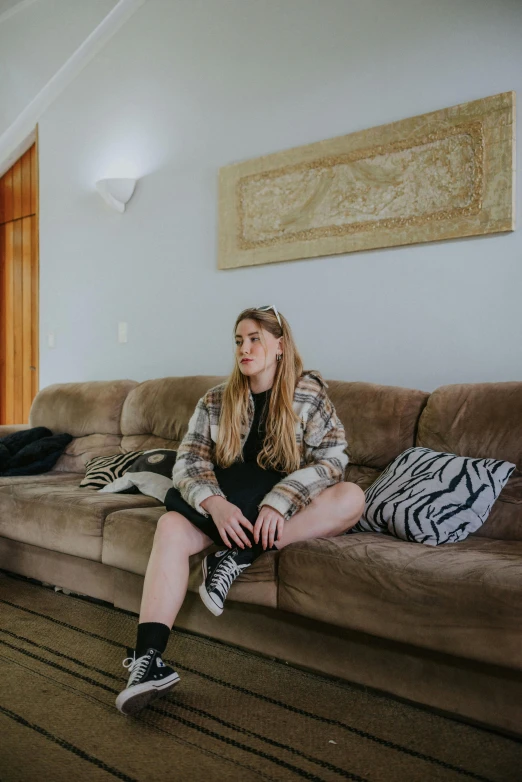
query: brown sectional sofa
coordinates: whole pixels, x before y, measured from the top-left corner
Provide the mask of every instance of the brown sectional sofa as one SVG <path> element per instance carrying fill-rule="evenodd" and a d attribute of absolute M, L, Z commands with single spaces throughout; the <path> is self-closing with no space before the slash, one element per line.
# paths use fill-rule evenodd
<path fill-rule="evenodd" d="M 327 389 L 346 430 L 351 455 L 345 478 L 367 488 L 395 456 L 415 444 L 468 456 L 508 459 L 518 465 L 482 528 L 467 540 L 434 548 L 367 532 L 295 543 L 276 553 L 266 552 L 232 586 L 224 613 L 216 618 L 202 604 L 197 593 L 203 552 L 193 557 L 188 594 L 175 625 L 404 698 L 510 733 L 522 733 L 522 382 L 447 385 L 432 392 L 366 383 L 330 380 Z M 177 448 L 198 399 L 211 387 L 227 379 L 220 376 L 165 377 L 140 383 L 130 380 L 59 384 L 42 389 L 34 400 L 27 427 L 0 426 L 0 438 L 20 428 L 46 426 L 54 433 L 69 432 L 74 438 L 51 472 L 33 477 L 0 478 L 0 568 L 100 599 L 138 614 L 143 582 L 157 521 L 166 510 L 157 500 L 141 495 L 110 495 L 79 487 L 87 460 L 94 456 L 160 447 Z"/>

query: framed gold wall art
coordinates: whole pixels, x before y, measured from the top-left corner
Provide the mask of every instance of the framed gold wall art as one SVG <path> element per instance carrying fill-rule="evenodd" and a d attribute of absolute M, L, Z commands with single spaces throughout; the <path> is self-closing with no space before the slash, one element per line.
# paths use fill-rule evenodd
<path fill-rule="evenodd" d="M 223 167 L 219 173 L 219 238 L 218 269 L 223 269 L 354 252 L 358 250 L 387 247 L 514 230 L 515 166 L 515 91 L 511 91 L 425 114 Z"/>

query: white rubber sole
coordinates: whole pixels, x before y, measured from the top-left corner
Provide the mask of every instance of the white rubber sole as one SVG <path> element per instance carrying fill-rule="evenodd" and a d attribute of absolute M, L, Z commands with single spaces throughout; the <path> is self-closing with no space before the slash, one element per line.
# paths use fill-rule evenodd
<path fill-rule="evenodd" d="M 173 672 L 171 675 L 158 682 L 149 681 L 142 684 L 132 686 L 120 692 L 116 699 L 116 706 L 120 712 L 127 716 L 135 714 L 151 702 L 179 683 L 180 679 L 178 672 Z"/>
<path fill-rule="evenodd" d="M 223 612 L 223 608 L 221 608 L 215 603 L 207 592 L 205 584 L 207 576 L 206 557 L 202 561 L 203 581 L 198 590 L 201 598 L 204 604 L 215 616 L 219 616 Z"/>

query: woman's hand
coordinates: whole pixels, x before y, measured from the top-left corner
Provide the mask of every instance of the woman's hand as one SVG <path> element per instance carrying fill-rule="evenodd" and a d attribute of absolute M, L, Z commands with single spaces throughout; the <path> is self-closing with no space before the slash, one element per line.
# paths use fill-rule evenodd
<path fill-rule="evenodd" d="M 242 549 L 246 546 L 251 547 L 251 543 L 247 536 L 242 528 L 243 525 L 253 533 L 253 526 L 249 520 L 245 517 L 237 506 L 221 497 L 222 500 L 213 507 L 212 518 L 224 543 L 231 548 L 233 547 L 229 540 L 229 538 Z"/>
<path fill-rule="evenodd" d="M 257 544 L 261 536 L 263 544 L 263 548 L 266 549 L 268 544 L 271 549 L 275 540 L 280 540 L 282 536 L 284 524 L 284 516 L 278 511 L 268 505 L 263 505 L 254 526 L 254 539 Z"/>

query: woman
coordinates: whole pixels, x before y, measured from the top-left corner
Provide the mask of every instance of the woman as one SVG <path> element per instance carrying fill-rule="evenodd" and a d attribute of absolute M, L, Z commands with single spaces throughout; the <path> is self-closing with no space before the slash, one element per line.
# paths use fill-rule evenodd
<path fill-rule="evenodd" d="M 202 559 L 203 578 L 199 593 L 206 607 L 216 615 L 221 614 L 228 591 L 235 578 L 266 550 L 278 550 L 295 541 L 342 534 L 359 521 L 364 508 L 364 492 L 355 484 L 342 480 L 349 459 L 345 431 L 325 390 L 327 386 L 319 372 L 305 371 L 287 320 L 272 306 L 245 309 L 235 321 L 235 364 L 229 380 L 211 389 L 199 400 L 178 449 L 173 474 L 173 486 L 165 497 L 166 513 L 159 519 L 145 577 L 135 650 L 127 649 L 129 656 L 122 664 L 131 671 L 126 689 L 119 694 L 115 704 L 125 714 L 133 714 L 179 682 L 179 675 L 161 660 L 172 626 L 185 597 L 189 573 L 189 557 L 216 543 L 221 548 Z"/>

